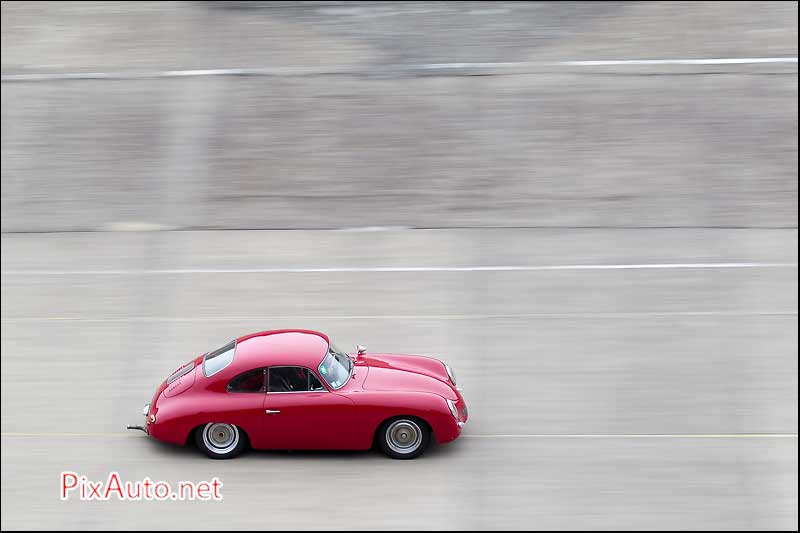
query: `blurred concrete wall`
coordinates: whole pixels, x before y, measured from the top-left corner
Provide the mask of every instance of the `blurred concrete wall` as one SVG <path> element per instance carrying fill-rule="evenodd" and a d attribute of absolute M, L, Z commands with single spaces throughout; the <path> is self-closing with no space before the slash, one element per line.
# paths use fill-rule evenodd
<path fill-rule="evenodd" d="M 797 56 L 797 3 L 362 3 L 122 3 L 2 3 L 2 74 L 99 72 L 111 75 L 197 69 L 270 68 L 277 75 L 17 82 L 2 83 L 2 231 L 113 229 L 119 227 L 215 228 L 319 228 L 384 225 L 422 227 L 485 226 L 748 226 L 793 227 L 797 222 L 797 71 L 793 65 L 606 68 L 542 66 L 559 60 L 777 56 Z M 527 64 L 527 68 L 429 69 L 425 65 L 453 62 Z"/>

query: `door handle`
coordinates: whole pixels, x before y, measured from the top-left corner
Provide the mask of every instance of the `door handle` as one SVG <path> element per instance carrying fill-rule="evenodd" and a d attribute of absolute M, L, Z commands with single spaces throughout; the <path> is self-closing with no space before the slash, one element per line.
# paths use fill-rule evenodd
<path fill-rule="evenodd" d="M 268 409 L 265 411 L 267 415 L 272 414 L 279 414 L 280 412 L 280 410 L 270 410 Z"/>

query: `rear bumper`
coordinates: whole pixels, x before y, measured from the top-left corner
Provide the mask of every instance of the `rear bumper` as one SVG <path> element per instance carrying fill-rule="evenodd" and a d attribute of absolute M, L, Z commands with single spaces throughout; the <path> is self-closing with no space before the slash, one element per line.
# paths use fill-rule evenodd
<path fill-rule="evenodd" d="M 150 414 L 151 403 L 149 402 L 143 406 L 142 413 L 145 418 L 144 425 L 132 424 L 127 424 L 127 429 L 132 430 L 140 430 L 149 435 L 149 427 L 151 423 L 151 419 Z"/>
<path fill-rule="evenodd" d="M 145 417 L 145 427 L 146 433 L 150 434 L 150 426 L 154 423 L 156 418 L 154 414 L 151 413 L 151 405 L 152 405 L 149 401 L 143 408 L 143 413 Z"/>

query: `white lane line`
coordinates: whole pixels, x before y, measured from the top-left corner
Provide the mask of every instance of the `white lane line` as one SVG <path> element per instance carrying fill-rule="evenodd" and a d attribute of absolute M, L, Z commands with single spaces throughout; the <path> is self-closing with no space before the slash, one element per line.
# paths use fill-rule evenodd
<path fill-rule="evenodd" d="M 505 68 L 524 67 L 536 65 L 536 63 L 520 62 L 452 62 L 450 63 L 429 63 L 414 65 L 409 65 L 402 68 L 408 70 L 413 70 L 424 69 L 428 70 L 449 69 L 467 69 L 500 68 Z M 561 62 L 553 64 L 563 64 Z"/>
<path fill-rule="evenodd" d="M 568 66 L 610 66 L 633 65 L 717 65 L 742 64 L 798 63 L 798 57 L 763 57 L 761 58 L 719 58 L 697 59 L 650 59 L 628 60 L 610 60 L 588 61 L 566 61 L 560 62 L 557 64 Z"/>
<path fill-rule="evenodd" d="M 155 71 L 99 72 L 40 73 L 22 74 L 5 74 L 0 78 L 1 82 L 27 82 L 73 80 L 134 80 L 160 78 L 181 78 L 227 76 L 289 76 L 336 73 L 335 71 L 309 70 L 278 68 L 223 68 L 219 69 L 199 69 Z M 344 74 L 355 72 L 344 68 L 337 73 Z"/>
<path fill-rule="evenodd" d="M 463 434 L 460 438 L 476 438 L 509 439 L 525 438 L 536 439 L 565 438 L 569 439 L 574 438 L 586 439 L 599 438 L 605 439 L 612 438 L 624 439 L 631 438 L 661 438 L 702 439 L 798 439 L 798 433 L 751 433 L 747 434 L 731 433 L 718 433 L 716 434 Z M 108 438 L 147 437 L 140 432 L 129 431 L 125 433 L 87 432 L 83 433 L 71 432 L 6 432 L 0 433 L 0 437 L 7 438 Z"/>
<path fill-rule="evenodd" d="M 274 268 L 235 268 L 157 269 L 129 270 L 121 269 L 95 270 L 3 270 L 1 275 L 48 276 L 95 275 L 174 275 L 197 274 L 238 274 L 257 273 L 261 274 L 278 273 L 374 273 L 435 272 L 486 272 L 519 271 L 564 271 L 587 270 L 626 270 L 649 269 L 713 269 L 736 268 L 797 268 L 799 263 L 741 262 L 732 263 L 685 263 L 564 265 L 478 266 L 460 267 L 438 266 L 376 267 Z"/>
<path fill-rule="evenodd" d="M 467 11 L 467 15 L 479 16 L 483 16 L 501 14 L 508 14 L 511 10 L 507 8 L 499 8 L 497 9 L 475 9 Z"/>
<path fill-rule="evenodd" d="M 643 438 L 648 439 L 652 438 L 711 439 L 741 439 L 782 438 L 797 439 L 799 434 L 779 433 L 757 433 L 745 434 L 733 433 L 729 434 L 719 433 L 717 434 L 464 434 L 460 436 L 463 438 L 497 438 L 501 439 L 514 438 L 630 438 Z"/>
<path fill-rule="evenodd" d="M 402 65 L 388 65 L 384 67 L 363 67 L 341 66 L 323 70 L 308 67 L 278 68 L 224 68 L 151 71 L 109 72 L 30 73 L 26 74 L 3 74 L 0 78 L 1 82 L 26 82 L 68 80 L 114 80 L 160 78 L 176 78 L 222 76 L 282 76 L 336 74 L 343 75 L 365 73 L 370 71 L 421 70 L 457 70 L 504 68 L 556 67 L 639 66 L 704 65 L 790 64 L 798 64 L 798 57 L 752 57 L 748 58 L 652 59 L 596 60 L 581 60 L 538 62 L 451 62 Z"/>
<path fill-rule="evenodd" d="M 695 59 L 646 59 L 624 60 L 579 60 L 544 62 L 466 62 L 432 63 L 405 66 L 404 69 L 412 70 L 465 69 L 510 68 L 568 66 L 590 67 L 605 66 L 658 66 L 681 65 L 734 65 L 757 64 L 798 64 L 798 57 L 761 57 L 759 58 L 717 58 Z"/>
<path fill-rule="evenodd" d="M 771 316 L 797 316 L 799 311 L 693 311 L 679 312 L 617 312 L 595 313 L 518 313 L 496 314 L 441 314 L 419 315 L 310 315 L 232 316 L 180 317 L 158 316 L 104 317 L 55 316 L 4 318 L 0 321 L 6 324 L 49 321 L 106 323 L 139 322 L 238 322 L 251 321 L 264 322 L 281 320 L 288 321 L 331 320 L 478 320 L 505 319 L 598 319 L 680 317 L 738 317 Z"/>

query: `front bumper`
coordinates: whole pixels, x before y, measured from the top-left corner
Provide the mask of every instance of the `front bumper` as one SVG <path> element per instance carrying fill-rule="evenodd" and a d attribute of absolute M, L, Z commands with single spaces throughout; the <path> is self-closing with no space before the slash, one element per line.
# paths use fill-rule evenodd
<path fill-rule="evenodd" d="M 440 426 L 434 428 L 434 434 L 437 442 L 441 444 L 453 441 L 462 435 L 462 431 L 468 420 L 468 412 L 465 400 L 459 393 L 455 403 L 456 409 L 456 413 L 449 410 L 445 419 L 443 418 Z M 457 412 L 457 417 L 454 416 Z"/>

